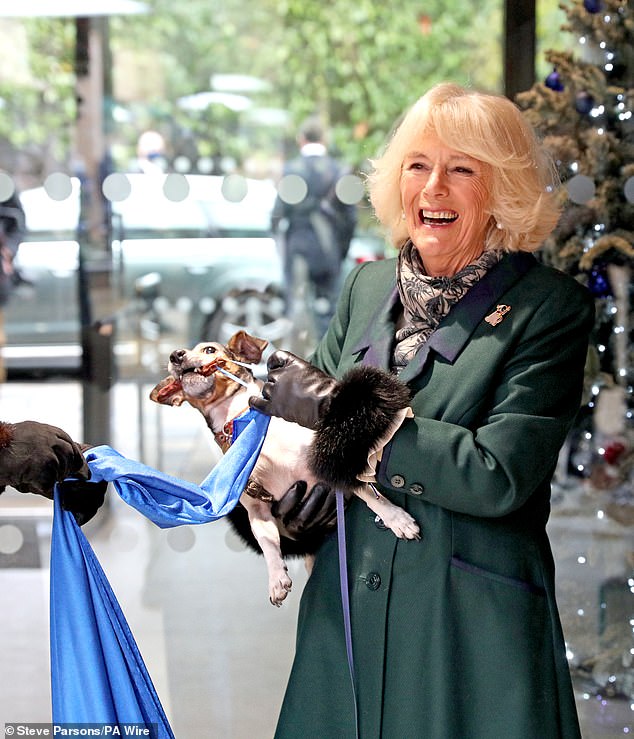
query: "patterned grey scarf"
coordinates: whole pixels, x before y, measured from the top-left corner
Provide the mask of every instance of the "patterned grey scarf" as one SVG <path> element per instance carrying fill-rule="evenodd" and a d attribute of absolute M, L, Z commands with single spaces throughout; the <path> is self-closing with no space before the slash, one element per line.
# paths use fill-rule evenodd
<path fill-rule="evenodd" d="M 426 274 L 420 257 L 412 242 L 408 241 L 400 250 L 397 265 L 397 285 L 404 311 L 404 323 L 396 333 L 396 343 L 393 358 L 394 369 L 398 372 L 407 364 L 426 341 L 454 304 L 458 302 L 471 287 L 494 265 L 500 260 L 502 253 L 495 251 L 486 251 L 476 260 L 451 277 L 431 277 Z"/>

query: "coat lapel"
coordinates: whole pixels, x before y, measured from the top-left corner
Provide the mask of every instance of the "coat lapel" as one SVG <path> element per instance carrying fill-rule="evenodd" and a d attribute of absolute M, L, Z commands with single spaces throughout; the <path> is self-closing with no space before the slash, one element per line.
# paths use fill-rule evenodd
<path fill-rule="evenodd" d="M 361 355 L 362 364 L 388 369 L 391 363 L 391 353 L 394 340 L 395 330 L 394 310 L 399 300 L 397 289 L 394 285 L 387 299 L 379 301 L 379 306 L 368 323 L 368 327 L 363 338 L 356 347 L 354 351 Z"/>
<path fill-rule="evenodd" d="M 372 279 L 362 288 L 375 298 L 372 302 L 375 308 L 368 311 L 369 319 L 365 320 L 365 329 L 361 337 L 352 348 L 351 353 L 355 357 L 354 361 L 380 368 L 389 369 L 391 362 L 391 354 L 395 333 L 395 319 L 397 307 L 400 303 L 396 281 L 396 259 L 390 259 L 375 264 L 377 270 L 367 270 Z"/>
<path fill-rule="evenodd" d="M 432 349 L 450 363 L 454 362 L 477 327 L 503 294 L 525 273 L 537 263 L 532 255 L 520 252 L 507 255 L 467 292 L 461 300 L 453 306 L 426 343 L 398 376 L 404 382 L 409 382 L 421 373 Z"/>
<path fill-rule="evenodd" d="M 448 361 L 453 363 L 479 324 L 495 305 L 497 300 L 526 272 L 537 263 L 535 257 L 526 253 L 514 253 L 505 256 L 475 285 L 465 295 L 448 313 L 428 340 L 398 376 L 405 382 L 409 382 L 421 373 L 432 350 Z M 397 288 L 393 282 L 387 295 L 378 299 L 378 306 L 368 323 L 367 329 L 362 339 L 353 350 L 365 364 L 389 369 L 395 332 L 395 308 L 399 300 Z"/>

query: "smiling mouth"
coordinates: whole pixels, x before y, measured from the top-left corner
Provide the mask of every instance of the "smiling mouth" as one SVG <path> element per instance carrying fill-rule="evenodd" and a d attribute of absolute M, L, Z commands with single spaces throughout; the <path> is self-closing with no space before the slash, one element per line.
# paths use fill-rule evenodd
<path fill-rule="evenodd" d="M 426 225 L 446 225 L 455 222 L 459 217 L 457 213 L 451 210 L 435 211 L 429 211 L 422 208 L 419 212 L 419 216 L 422 223 Z"/>

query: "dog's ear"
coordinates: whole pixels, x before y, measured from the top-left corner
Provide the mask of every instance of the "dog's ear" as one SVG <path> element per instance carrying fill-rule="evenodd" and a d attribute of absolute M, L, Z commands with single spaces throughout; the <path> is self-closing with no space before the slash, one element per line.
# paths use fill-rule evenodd
<path fill-rule="evenodd" d="M 252 336 L 242 329 L 233 335 L 229 340 L 226 347 L 234 354 L 236 358 L 247 363 L 254 364 L 258 364 L 262 356 L 264 350 L 268 344 L 267 340 L 262 339 Z"/>
<path fill-rule="evenodd" d="M 158 383 L 150 393 L 150 399 L 158 403 L 173 406 L 180 406 L 185 400 L 185 399 L 180 381 L 176 380 L 170 375 Z"/>

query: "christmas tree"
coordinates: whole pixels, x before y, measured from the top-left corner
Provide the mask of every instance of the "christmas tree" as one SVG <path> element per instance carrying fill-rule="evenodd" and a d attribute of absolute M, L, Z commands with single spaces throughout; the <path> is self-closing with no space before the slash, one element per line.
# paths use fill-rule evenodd
<path fill-rule="evenodd" d="M 632 647 L 632 619 L 634 615 L 634 553 L 631 541 L 631 528 L 634 523 L 634 378 L 632 338 L 634 327 L 631 280 L 634 252 L 634 0 L 570 0 L 560 5 L 568 18 L 561 30 L 572 33 L 576 51 L 547 51 L 545 56 L 552 70 L 545 79 L 517 97 L 516 102 L 540 134 L 555 163 L 561 180 L 562 218 L 541 252 L 544 261 L 577 277 L 595 296 L 597 314 L 586 370 L 586 395 L 577 426 L 571 435 L 564 464 L 559 471 L 560 498 L 577 494 L 577 503 L 583 498 L 589 521 L 605 518 L 612 537 L 627 544 L 605 556 L 603 571 L 586 594 L 569 592 L 571 602 L 577 601 L 573 613 L 562 613 L 566 632 L 575 634 L 570 665 L 602 694 L 634 697 L 634 651 Z M 598 629 L 582 623 L 592 599 L 598 609 Z M 584 552 L 577 552 L 578 561 L 587 562 Z"/>
<path fill-rule="evenodd" d="M 633 397 L 632 336 L 631 274 L 634 258 L 634 5 L 633 0 L 585 0 L 561 5 L 568 18 L 563 29 L 578 38 L 578 52 L 548 51 L 545 57 L 553 69 L 544 82 L 517 96 L 517 103 L 541 135 L 554 160 L 564 186 L 560 193 L 565 208 L 558 226 L 544 245 L 543 260 L 573 275 L 585 284 L 597 299 L 597 319 L 586 375 L 589 398 L 584 414 L 585 427 L 572 469 L 602 490 L 625 485 L 631 491 L 634 456 L 632 432 Z M 624 508 L 614 508 L 614 514 L 629 515 Z M 587 438 L 597 430 L 597 438 Z"/>

